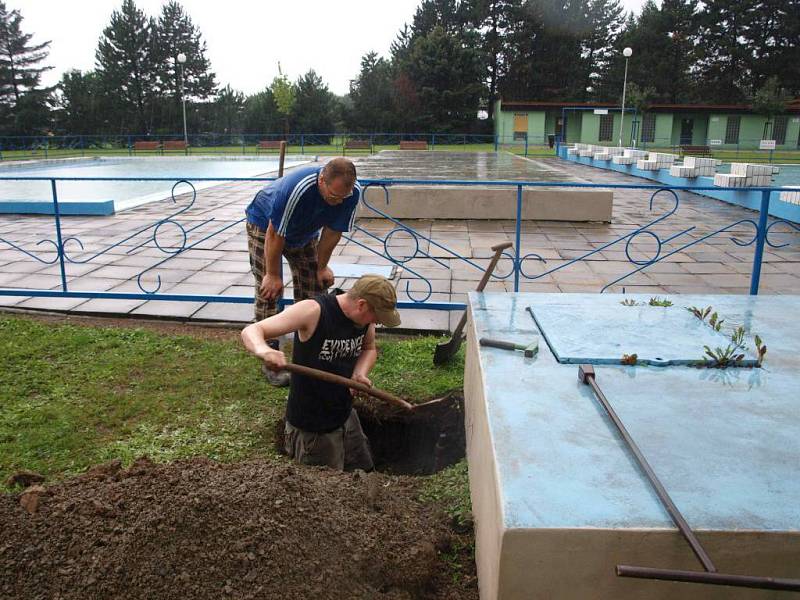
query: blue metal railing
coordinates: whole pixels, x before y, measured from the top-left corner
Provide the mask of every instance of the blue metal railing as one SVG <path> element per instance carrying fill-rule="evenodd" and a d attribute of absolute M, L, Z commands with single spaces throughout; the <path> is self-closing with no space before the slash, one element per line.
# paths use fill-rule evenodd
<path fill-rule="evenodd" d="M 126 300 L 132 299 L 192 302 L 253 303 L 251 296 L 201 295 L 159 293 L 162 278 L 156 271 L 166 265 L 168 261 L 243 223 L 244 219 L 219 224 L 215 217 L 181 220 L 195 205 L 197 193 L 190 180 L 168 178 L 100 178 L 2 177 L 0 180 L 47 181 L 51 187 L 55 238 L 13 240 L 0 236 L 0 250 L 5 246 L 40 263 L 59 266 L 61 290 L 14 288 L 0 288 L 0 296 L 95 298 Z M 678 211 L 681 202 L 675 190 L 699 191 L 724 189 L 717 187 L 691 187 L 638 184 L 607 184 L 503 181 L 466 181 L 366 179 L 361 181 L 364 188 L 380 188 L 384 193 L 384 202 L 390 203 L 392 185 L 419 186 L 511 187 L 516 198 L 516 215 L 513 253 L 504 253 L 512 267 L 494 277 L 499 280 L 514 279 L 513 291 L 519 291 L 521 279 L 536 280 L 567 268 L 614 246 L 623 245 L 632 270 L 604 285 L 599 291 L 604 291 L 672 256 L 716 236 L 730 234 L 730 241 L 738 247 L 755 246 L 750 282 L 750 294 L 758 294 L 762 261 L 765 247 L 776 249 L 789 245 L 770 237 L 779 234 L 772 229 L 780 224 L 800 233 L 800 226 L 781 219 L 769 219 L 768 210 L 774 188 L 749 188 L 761 193 L 761 206 L 755 218 L 743 218 L 709 232 L 699 232 L 692 226 L 667 237 L 662 237 L 663 223 Z M 521 246 L 523 189 L 539 187 L 618 190 L 652 190 L 648 209 L 657 214 L 646 223 L 573 259 L 537 274 L 532 274 L 525 268 L 530 260 L 546 265 L 547 260 L 536 253 L 523 253 Z M 58 194 L 58 183 L 71 181 L 174 181 L 171 198 L 176 208 L 160 219 L 94 251 L 82 254 L 86 247 L 77 236 L 64 235 L 64 219 Z M 364 207 L 376 216 L 389 221 L 394 227 L 387 233 L 380 235 L 369 230 L 368 220 L 358 221 L 353 231 L 344 235 L 346 239 L 416 276 L 413 283 L 423 289 L 412 289 L 412 281 L 407 281 L 405 292 L 410 301 L 399 302 L 399 307 L 444 310 L 464 309 L 465 304 L 455 302 L 429 302 L 434 290 L 430 280 L 408 265 L 412 259 L 428 260 L 446 269 L 452 268 L 443 258 L 456 261 L 482 272 L 482 268 L 473 260 L 422 234 L 389 214 L 365 198 Z M 88 263 L 116 249 L 131 254 L 146 245 L 156 249 L 162 254 L 135 277 L 141 293 L 120 293 L 100 291 L 70 291 L 67 275 L 68 265 Z M 648 239 L 655 243 L 655 252 L 645 260 L 631 256 L 631 246 L 639 239 Z M 400 255 L 393 251 L 391 241 L 399 232 L 409 236 L 414 240 L 412 252 Z M 196 178 L 191 181 L 230 182 L 267 182 L 273 178 Z M 188 186 L 190 193 L 175 194 L 179 186 Z M 426 250 L 431 244 L 439 250 L 435 256 Z M 155 272 L 155 281 L 152 285 L 145 279 Z M 34 250 L 43 246 L 51 248 L 50 252 Z M 358 236 L 374 243 L 365 244 Z M 289 304 L 292 300 L 284 299 L 281 304 Z"/>

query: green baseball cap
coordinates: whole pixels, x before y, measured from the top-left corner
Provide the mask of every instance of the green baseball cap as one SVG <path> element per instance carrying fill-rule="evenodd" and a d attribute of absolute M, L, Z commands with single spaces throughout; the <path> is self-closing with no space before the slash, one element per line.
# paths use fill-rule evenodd
<path fill-rule="evenodd" d="M 397 299 L 395 290 L 390 281 L 383 276 L 372 274 L 366 274 L 359 278 L 351 289 L 357 297 L 365 300 L 373 310 L 379 323 L 387 327 L 397 327 L 401 322 L 400 316 L 396 308 Z"/>

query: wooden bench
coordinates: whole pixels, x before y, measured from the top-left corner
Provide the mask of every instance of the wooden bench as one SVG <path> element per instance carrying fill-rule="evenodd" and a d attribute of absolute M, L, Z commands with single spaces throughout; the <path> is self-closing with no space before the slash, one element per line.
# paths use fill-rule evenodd
<path fill-rule="evenodd" d="M 705 157 L 713 157 L 710 147 L 706 145 L 680 145 L 680 155 L 683 156 L 687 155 Z"/>
<path fill-rule="evenodd" d="M 350 140 L 346 140 L 343 146 L 343 154 L 346 154 L 346 150 L 368 150 L 371 154 L 372 150 L 372 145 L 370 140 L 348 139 Z"/>
<path fill-rule="evenodd" d="M 428 145 L 426 141 L 422 140 L 401 140 L 399 146 L 401 150 L 428 150 Z"/>
<path fill-rule="evenodd" d="M 134 141 L 133 148 L 133 152 L 142 151 L 153 151 L 157 152 L 161 150 L 161 142 L 157 141 Z"/>
<path fill-rule="evenodd" d="M 260 140 L 256 146 L 256 150 L 257 154 L 263 150 L 280 150 L 283 140 Z"/>
<path fill-rule="evenodd" d="M 188 154 L 188 145 L 185 141 L 181 140 L 166 140 L 163 144 L 162 150 L 166 152 L 167 151 L 182 151 L 186 154 Z"/>

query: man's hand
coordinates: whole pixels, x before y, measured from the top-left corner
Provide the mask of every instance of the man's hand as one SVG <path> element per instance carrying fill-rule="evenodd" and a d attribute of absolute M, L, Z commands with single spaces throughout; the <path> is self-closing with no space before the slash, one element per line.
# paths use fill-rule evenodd
<path fill-rule="evenodd" d="M 332 271 L 329 267 L 325 267 L 318 270 L 317 275 L 317 280 L 320 286 L 324 289 L 331 287 L 334 283 L 334 275 Z"/>
<path fill-rule="evenodd" d="M 372 381 L 364 375 L 354 373 L 351 378 L 355 381 L 363 384 L 369 387 L 372 387 Z M 350 392 L 353 396 L 357 394 L 361 393 L 360 390 L 355 390 L 357 389 L 350 388 Z"/>
<path fill-rule="evenodd" d="M 268 368 L 274 371 L 280 371 L 287 363 L 285 354 L 279 350 L 275 350 L 271 348 L 268 348 L 262 353 L 257 354 Z"/>
<path fill-rule="evenodd" d="M 259 290 L 261 297 L 267 300 L 275 300 L 281 297 L 283 289 L 283 283 L 281 277 L 267 273 L 263 277 Z"/>

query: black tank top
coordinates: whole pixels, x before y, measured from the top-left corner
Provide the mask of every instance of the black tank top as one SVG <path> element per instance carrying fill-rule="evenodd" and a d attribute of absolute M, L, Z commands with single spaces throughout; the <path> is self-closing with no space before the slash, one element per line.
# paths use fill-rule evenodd
<path fill-rule="evenodd" d="M 368 326 L 359 326 L 344 315 L 336 298 L 336 292 L 318 296 L 314 298 L 321 308 L 319 322 L 312 336 L 305 342 L 300 341 L 298 333 L 294 334 L 293 357 L 294 363 L 326 371 L 349 378 L 360 355 L 365 334 Z M 352 397 L 347 387 L 292 374 L 286 417 L 289 423 L 295 427 L 307 431 L 320 433 L 332 431 L 342 426 L 350 414 L 352 403 Z"/>

